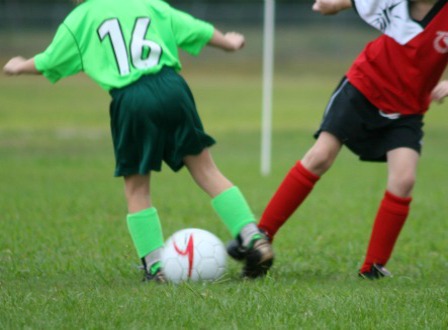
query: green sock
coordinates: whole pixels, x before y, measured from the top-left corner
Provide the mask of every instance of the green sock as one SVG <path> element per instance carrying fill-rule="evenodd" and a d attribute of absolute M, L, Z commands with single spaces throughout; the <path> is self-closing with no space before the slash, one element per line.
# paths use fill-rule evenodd
<path fill-rule="evenodd" d="M 162 230 L 157 211 L 154 207 L 152 207 L 136 213 L 128 214 L 127 219 L 128 228 L 139 258 L 143 258 L 151 252 L 159 248 L 163 247 L 163 243 L 164 245 Z"/>
<path fill-rule="evenodd" d="M 255 223 L 256 221 L 254 216 L 246 200 L 239 189 L 235 185 L 212 199 L 212 206 L 224 223 L 234 238 L 238 235 L 243 227 L 250 223 Z"/>

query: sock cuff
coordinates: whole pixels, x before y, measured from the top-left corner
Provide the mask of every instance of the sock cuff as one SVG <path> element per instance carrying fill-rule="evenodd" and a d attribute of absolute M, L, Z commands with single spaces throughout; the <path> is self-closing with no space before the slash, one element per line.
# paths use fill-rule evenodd
<path fill-rule="evenodd" d="M 233 237 L 236 237 L 244 226 L 250 223 L 256 223 L 256 219 L 242 193 L 238 187 L 234 186 L 222 192 L 217 196 L 212 199 L 211 203 L 213 208 L 227 227 Z"/>
<path fill-rule="evenodd" d="M 382 203 L 383 207 L 396 214 L 402 215 L 408 213 L 412 199 L 411 197 L 407 197 L 405 198 L 397 196 L 393 194 L 388 191 L 386 191 L 384 195 L 383 201 Z"/>
<path fill-rule="evenodd" d="M 157 215 L 157 210 L 155 207 L 151 207 L 147 209 L 146 209 L 133 213 L 129 213 L 127 216 L 128 221 L 130 220 L 128 219 L 133 219 L 143 217 L 141 218 L 150 217 L 154 215 Z"/>
<path fill-rule="evenodd" d="M 406 206 L 410 205 L 411 201 L 412 201 L 412 197 L 400 197 L 393 194 L 388 191 L 386 191 L 384 195 L 384 199 L 394 203 Z"/>
<path fill-rule="evenodd" d="M 234 194 L 241 195 L 241 193 L 238 187 L 234 186 L 233 186 L 226 190 L 225 190 L 216 196 L 211 200 L 212 205 L 214 208 L 221 203 L 229 198 Z"/>
<path fill-rule="evenodd" d="M 306 181 L 303 183 L 307 183 L 309 185 L 313 186 L 320 178 L 321 177 L 311 172 L 302 165 L 301 161 L 298 161 L 295 165 L 292 170 L 296 172 L 295 174 L 298 175 L 298 179 L 302 181 Z"/>

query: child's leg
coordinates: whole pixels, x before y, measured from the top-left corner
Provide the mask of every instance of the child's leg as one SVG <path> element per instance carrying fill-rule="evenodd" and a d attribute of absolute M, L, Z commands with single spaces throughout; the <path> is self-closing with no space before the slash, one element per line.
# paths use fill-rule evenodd
<path fill-rule="evenodd" d="M 419 156 L 417 152 L 408 148 L 399 148 L 388 152 L 388 166 L 389 172 L 388 177 L 387 190 L 377 212 L 367 251 L 366 257 L 360 271 L 363 273 L 371 270 L 373 264 L 386 265 L 390 257 L 401 230 L 407 218 L 409 212 L 411 200 L 411 193 L 415 182 L 416 172 Z"/>
<path fill-rule="evenodd" d="M 255 218 L 246 200 L 238 188 L 225 178 L 216 166 L 208 149 L 204 149 L 199 155 L 185 157 L 184 161 L 192 176 L 199 186 L 212 197 L 212 206 L 220 217 L 234 238 L 241 238 L 242 257 L 238 260 L 245 260 L 245 264 L 242 275 L 245 277 L 254 278 L 264 276 L 272 265 L 274 257 L 271 245 L 267 239 L 261 234 L 256 224 Z"/>
<path fill-rule="evenodd" d="M 337 138 L 326 132 L 322 132 L 313 147 L 309 150 L 301 161 L 300 161 L 289 171 L 265 209 L 259 224 L 259 227 L 266 232 L 271 239 L 273 238 L 276 233 L 280 228 L 301 204 L 312 190 L 317 181 L 332 165 L 342 145 Z"/>
<path fill-rule="evenodd" d="M 150 193 L 150 175 L 132 175 L 125 177 L 125 194 L 127 199 L 128 207 L 127 223 L 130 234 L 138 255 L 150 274 L 157 272 L 160 266 L 161 249 L 164 245 L 162 230 L 157 210 L 151 206 Z"/>
<path fill-rule="evenodd" d="M 135 213 L 148 208 L 151 207 L 150 190 L 150 175 L 139 175 L 137 174 L 124 177 L 125 191 L 125 196 L 127 201 L 128 209 L 128 213 Z"/>
<path fill-rule="evenodd" d="M 212 199 L 224 191 L 234 186 L 220 171 L 215 164 L 210 152 L 209 149 L 204 149 L 199 155 L 189 155 L 184 158 L 184 162 L 191 175 L 200 188 L 203 189 Z"/>
<path fill-rule="evenodd" d="M 248 225 L 253 230 L 247 229 L 242 233 L 246 233 L 246 241 L 250 239 L 253 235 L 258 234 L 258 230 L 255 218 L 246 200 L 238 188 L 231 183 L 219 170 L 214 162 L 208 149 L 204 149 L 199 155 L 187 156 L 183 159 L 186 165 L 196 183 L 212 198 L 212 205 L 234 238 L 241 233 L 243 229 Z"/>

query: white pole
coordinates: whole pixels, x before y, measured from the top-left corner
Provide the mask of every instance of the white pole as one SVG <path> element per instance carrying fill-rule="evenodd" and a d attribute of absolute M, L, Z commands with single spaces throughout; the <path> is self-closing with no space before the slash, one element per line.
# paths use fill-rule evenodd
<path fill-rule="evenodd" d="M 274 53 L 274 36 L 275 14 L 275 0 L 265 0 L 264 15 L 263 68 L 263 89 L 262 112 L 262 126 L 261 149 L 261 174 L 265 176 L 269 174 L 271 170 L 272 119 L 272 89 L 273 75 Z"/>

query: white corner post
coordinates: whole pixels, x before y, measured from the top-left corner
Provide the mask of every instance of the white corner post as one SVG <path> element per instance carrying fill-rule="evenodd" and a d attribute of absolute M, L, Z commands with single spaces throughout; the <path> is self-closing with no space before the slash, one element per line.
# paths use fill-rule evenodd
<path fill-rule="evenodd" d="M 263 79 L 262 102 L 262 113 L 261 146 L 261 174 L 265 176 L 270 174 L 271 168 L 272 129 L 272 110 L 273 78 L 274 54 L 274 41 L 275 19 L 275 0 L 265 0 L 264 11 L 264 24 L 263 47 Z"/>

